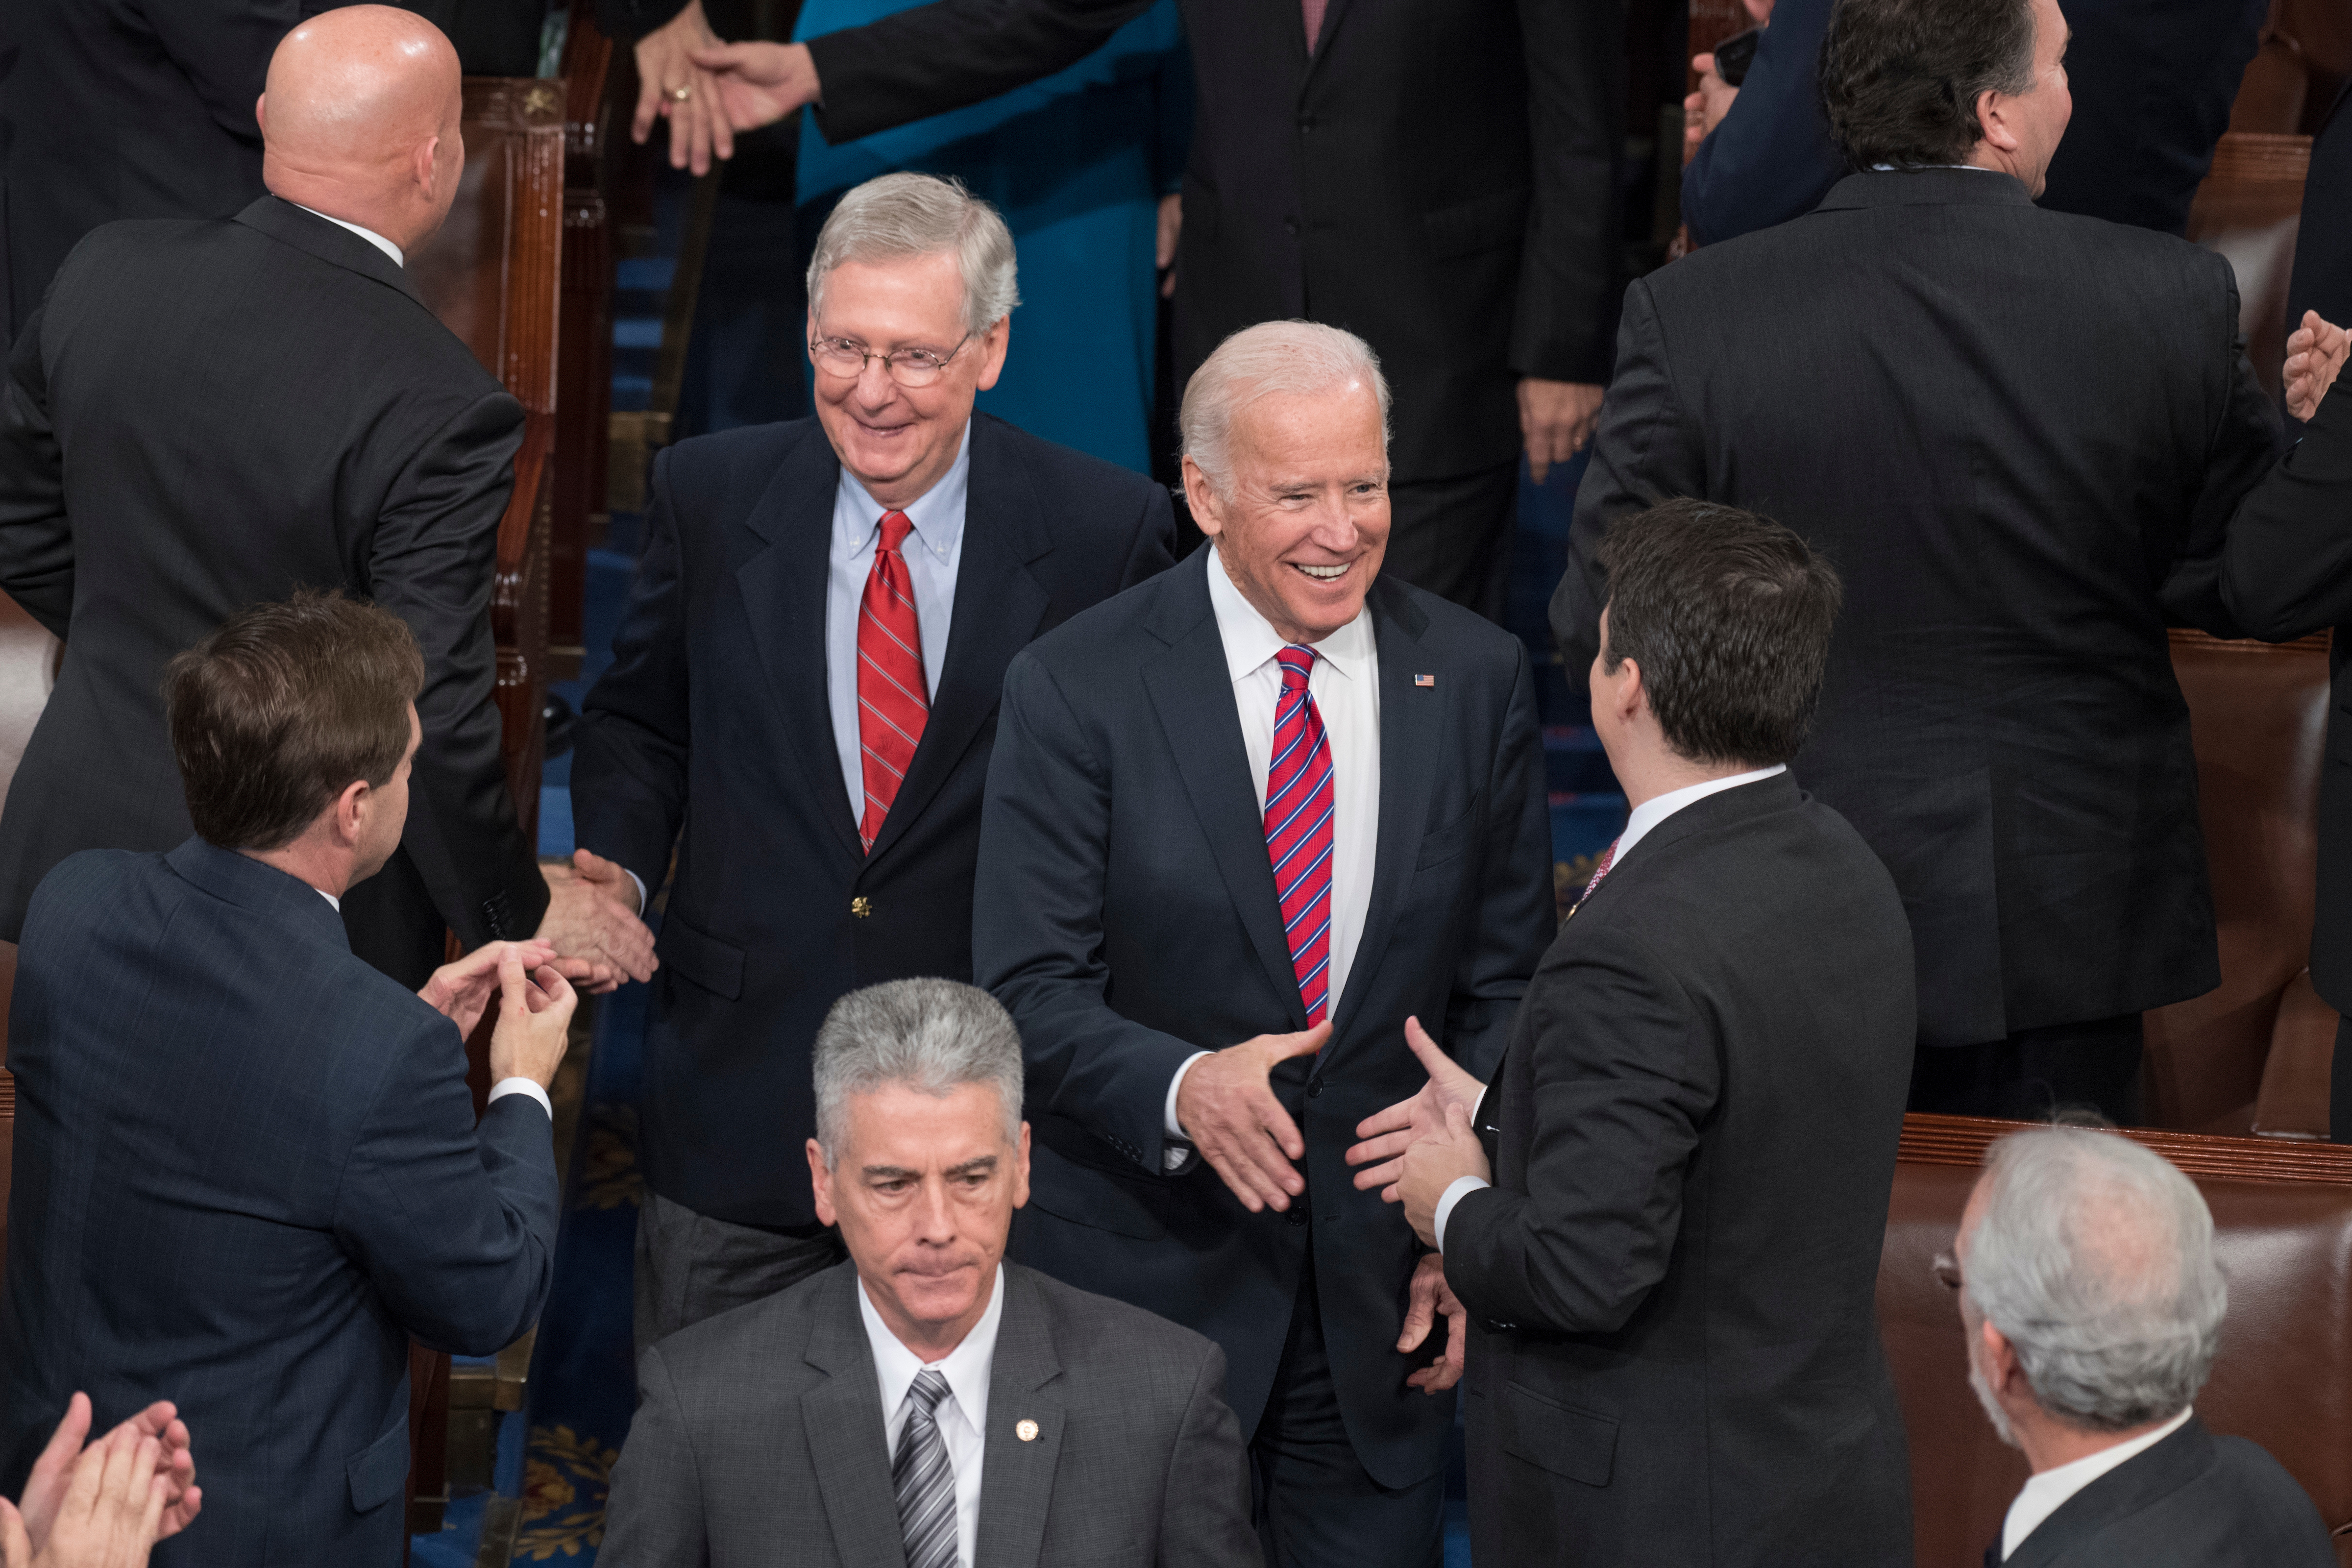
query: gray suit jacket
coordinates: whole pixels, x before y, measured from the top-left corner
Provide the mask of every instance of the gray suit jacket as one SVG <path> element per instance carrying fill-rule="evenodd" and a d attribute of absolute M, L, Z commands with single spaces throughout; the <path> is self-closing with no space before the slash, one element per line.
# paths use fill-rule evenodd
<path fill-rule="evenodd" d="M 618 1568 L 718 1568 L 790 1562 L 797 1568 L 905 1568 L 875 1365 L 858 1310 L 855 1265 L 845 1263 L 768 1299 L 686 1329 L 646 1352 L 640 1363 L 640 1405 L 613 1478 L 602 1553 Z M 1250 1484 L 1236 1420 L 1223 1400 L 1223 1355 L 1209 1340 L 1144 1311 L 1070 1288 L 1011 1262 L 991 1378 L 976 1568 L 1257 1568 L 1262 1555 L 1250 1522 Z M 1021 1441 L 1015 1427 L 1034 1421 L 1034 1439 Z"/>

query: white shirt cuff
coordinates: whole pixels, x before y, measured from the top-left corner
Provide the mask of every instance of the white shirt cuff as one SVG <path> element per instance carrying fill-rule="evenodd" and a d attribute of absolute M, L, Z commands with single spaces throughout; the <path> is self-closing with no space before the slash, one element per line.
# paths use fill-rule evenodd
<path fill-rule="evenodd" d="M 641 878 L 632 870 L 623 868 L 624 871 L 630 879 L 637 891 L 639 902 L 639 915 L 641 920 L 646 913 L 649 901 L 646 888 Z"/>
<path fill-rule="evenodd" d="M 551 1122 L 552 1115 L 551 1102 L 546 1091 L 533 1080 L 526 1077 L 517 1076 L 503 1079 L 492 1087 L 488 1094 L 487 1103 L 494 1103 L 503 1097 L 512 1094 L 526 1094 L 534 1099 L 548 1114 Z"/>
<path fill-rule="evenodd" d="M 1448 1219 L 1456 1204 L 1469 1193 L 1486 1188 L 1492 1184 L 1487 1179 L 1473 1175 L 1465 1175 L 1453 1182 L 1441 1196 L 1433 1213 L 1433 1230 L 1440 1255 L 1444 1252 L 1444 1236 Z"/>
<path fill-rule="evenodd" d="M 1179 1090 L 1190 1068 L 1211 1051 L 1198 1051 L 1183 1062 L 1172 1076 L 1164 1101 L 1163 1131 L 1170 1140 L 1189 1142 L 1178 1119 L 1177 1107 Z M 1188 1148 L 1163 1150 L 1163 1165 L 1167 1172 L 1176 1172 L 1191 1156 L 1192 1151 Z"/>

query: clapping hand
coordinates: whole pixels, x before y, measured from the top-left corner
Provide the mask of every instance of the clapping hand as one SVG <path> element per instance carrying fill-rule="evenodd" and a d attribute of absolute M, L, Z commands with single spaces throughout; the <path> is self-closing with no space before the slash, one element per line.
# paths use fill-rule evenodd
<path fill-rule="evenodd" d="M 499 991 L 501 962 L 509 952 L 518 957 L 528 973 L 552 963 L 556 955 L 552 945 L 534 939 L 525 942 L 489 942 L 451 963 L 438 968 L 418 994 L 419 998 L 455 1022 L 462 1037 L 470 1035 L 490 998 Z"/>
<path fill-rule="evenodd" d="M 146 1562 L 149 1545 L 186 1527 L 202 1510 L 188 1430 L 169 1402 L 158 1402 L 121 1423 L 97 1444 L 82 1447 L 94 1417 L 88 1395 L 76 1392 L 53 1437 L 34 1464 L 17 1506 L 0 1499 L 0 1560 L 9 1568 L 128 1568 Z"/>
<path fill-rule="evenodd" d="M 1364 1120 L 1356 1130 L 1360 1142 L 1347 1151 L 1346 1163 L 1360 1167 L 1353 1181 L 1359 1191 L 1381 1187 L 1383 1202 L 1399 1202 L 1398 1183 L 1405 1152 L 1414 1142 L 1444 1132 L 1446 1106 L 1459 1105 L 1466 1121 L 1474 1114 L 1486 1086 L 1446 1055 L 1413 1016 L 1405 1025 L 1405 1041 L 1431 1076 L 1419 1093 Z"/>
<path fill-rule="evenodd" d="M 2284 370 L 2285 397 L 2289 412 L 2298 420 L 2311 420 L 2352 350 L 2352 332 L 2326 321 L 2315 310 L 2306 310 L 2301 325 L 2289 336 Z"/>

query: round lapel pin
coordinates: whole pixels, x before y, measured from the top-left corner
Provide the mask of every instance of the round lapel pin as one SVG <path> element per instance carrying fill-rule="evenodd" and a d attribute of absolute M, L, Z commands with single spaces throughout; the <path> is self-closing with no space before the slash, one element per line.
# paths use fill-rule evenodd
<path fill-rule="evenodd" d="M 1039 1434 L 1039 1425 L 1033 1419 L 1024 1418 L 1016 1424 L 1015 1431 L 1018 1438 L 1024 1443 L 1035 1440 Z"/>

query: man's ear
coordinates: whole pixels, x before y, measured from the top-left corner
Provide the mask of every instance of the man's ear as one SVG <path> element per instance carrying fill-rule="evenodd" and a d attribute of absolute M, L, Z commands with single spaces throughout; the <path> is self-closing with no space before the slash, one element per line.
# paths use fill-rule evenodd
<path fill-rule="evenodd" d="M 2014 153 L 2020 150 L 2021 144 L 2014 132 L 2006 122 L 2005 109 L 2009 98 L 1992 89 L 1979 93 L 1974 108 L 1980 131 L 1980 142 L 2002 153 Z"/>
<path fill-rule="evenodd" d="M 430 200 L 437 194 L 435 189 L 437 172 L 436 160 L 440 136 L 436 134 L 418 145 L 412 155 L 412 175 L 419 195 Z"/>
<path fill-rule="evenodd" d="M 362 834 L 368 816 L 377 805 L 374 788 L 364 779 L 352 781 L 338 796 L 332 808 L 339 842 L 356 845 Z"/>
<path fill-rule="evenodd" d="M 1223 532 L 1223 521 L 1216 499 L 1205 472 L 1194 459 L 1186 455 L 1181 460 L 1181 473 L 1184 493 L 1193 522 L 1204 535 L 1213 539 Z"/>
<path fill-rule="evenodd" d="M 1025 1121 L 1021 1124 L 1013 1167 L 1014 1176 L 1013 1207 L 1018 1209 L 1025 1205 L 1029 1198 L 1031 1157 L 1031 1127 Z"/>
<path fill-rule="evenodd" d="M 2021 1363 L 2011 1342 L 1988 1320 L 1980 1321 L 1979 1332 L 1984 1352 L 1983 1364 L 1987 1380 L 1995 1392 L 2005 1394 L 2022 1392 L 2022 1388 L 2012 1388 L 2012 1380 L 2021 1384 L 2024 1381 Z"/>
<path fill-rule="evenodd" d="M 1629 724 L 1649 708 L 1645 686 L 1638 661 L 1629 657 L 1619 661 L 1618 671 L 1623 681 L 1615 694 L 1619 720 Z"/>
<path fill-rule="evenodd" d="M 257 129 L 261 131 L 266 140 L 267 133 L 266 121 L 266 92 L 257 97 L 255 107 L 255 117 Z"/>
<path fill-rule="evenodd" d="M 984 392 L 997 384 L 1009 348 L 1009 314 L 993 324 L 983 336 L 980 346 L 982 352 L 982 365 L 976 380 L 976 389 Z"/>
<path fill-rule="evenodd" d="M 838 1222 L 831 1193 L 831 1171 L 826 1163 L 821 1142 L 813 1137 L 806 1141 L 805 1151 L 812 1179 L 814 1212 L 821 1224 L 832 1226 Z"/>

